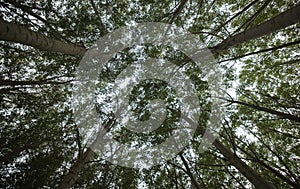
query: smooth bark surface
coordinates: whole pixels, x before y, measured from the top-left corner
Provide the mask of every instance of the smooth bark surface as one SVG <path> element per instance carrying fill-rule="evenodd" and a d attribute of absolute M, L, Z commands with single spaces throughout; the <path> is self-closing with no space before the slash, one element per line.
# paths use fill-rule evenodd
<path fill-rule="evenodd" d="M 275 186 L 274 186 L 264 178 L 260 175 L 253 169 L 249 166 L 230 150 L 214 137 L 211 133 L 201 126 L 199 124 L 197 127 L 202 135 L 206 134 L 205 135 L 207 140 L 211 142 L 212 142 L 213 145 L 226 159 L 232 165 L 243 175 L 258 189 L 275 189 Z M 184 116 L 183 115 L 183 119 L 185 119 L 188 123 L 193 125 L 194 123 L 192 120 Z"/>
<path fill-rule="evenodd" d="M 72 187 L 75 183 L 81 170 L 82 170 L 86 162 L 88 162 L 92 157 L 94 153 L 91 148 L 87 148 L 87 149 L 84 154 L 80 157 L 78 159 L 72 167 L 71 167 L 69 171 L 65 176 L 62 182 L 59 187 L 59 189 L 68 189 Z"/>
<path fill-rule="evenodd" d="M 99 131 L 97 138 L 94 140 L 90 147 L 89 146 L 83 154 L 84 155 L 79 155 L 78 159 L 77 160 L 71 167 L 68 173 L 67 173 L 59 186 L 59 189 L 68 189 L 72 187 L 75 183 L 78 178 L 80 172 L 88 161 L 92 159 L 92 158 L 95 153 L 92 149 L 92 148 L 96 148 L 96 146 L 100 144 L 101 139 L 103 139 L 103 137 L 111 128 L 114 124 L 115 119 L 111 119 L 105 123 L 103 127 L 103 130 Z"/>
<path fill-rule="evenodd" d="M 277 116 L 282 118 L 292 120 L 290 121 L 300 122 L 300 117 L 290 114 L 282 112 L 281 112 L 271 109 L 256 105 L 247 103 L 245 102 L 234 100 L 224 99 L 227 101 L 233 103 L 242 105 L 256 110 L 266 112 Z"/>
<path fill-rule="evenodd" d="M 286 11 L 255 27 L 249 29 L 243 32 L 241 32 L 225 40 L 221 43 L 216 46 L 211 48 L 211 50 L 214 54 L 227 49 L 231 47 L 242 43 L 253 39 L 258 38 L 276 31 L 287 27 L 297 23 L 300 21 L 300 4 L 299 4 L 294 7 Z"/>
<path fill-rule="evenodd" d="M 15 42 L 34 47 L 40 50 L 51 52 L 59 52 L 65 54 L 76 56 L 83 56 L 86 51 L 85 47 L 82 47 L 67 43 L 47 37 L 26 27 L 4 21 L 3 19 L 0 19 L 0 40 Z M 263 36 L 292 25 L 298 23 L 300 20 L 300 3 L 294 7 L 288 10 L 257 26 L 247 30 L 239 33 L 225 40 L 221 43 L 215 46 L 210 48 L 213 54 L 216 54 L 231 47 L 256 38 Z"/>
<path fill-rule="evenodd" d="M 54 52 L 58 52 L 64 54 L 76 56 L 83 56 L 86 51 L 87 50 L 83 47 L 78 46 L 73 44 L 67 43 L 54 39 L 48 37 L 38 32 L 36 32 L 24 26 L 4 21 L 3 19 L 0 19 L 0 40 L 8 41 L 13 42 L 20 43 L 26 45 L 31 46 L 43 51 Z"/>

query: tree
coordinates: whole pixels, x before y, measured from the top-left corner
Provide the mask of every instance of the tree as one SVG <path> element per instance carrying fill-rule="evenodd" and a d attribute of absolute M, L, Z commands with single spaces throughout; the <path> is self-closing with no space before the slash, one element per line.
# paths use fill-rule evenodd
<path fill-rule="evenodd" d="M 42 50 L 50 52 L 59 52 L 64 54 L 77 56 L 79 55 L 83 56 L 86 51 L 87 50 L 85 48 L 63 42 L 53 39 L 47 37 L 37 32 L 31 30 L 23 26 L 19 26 L 19 25 L 7 22 L 1 19 L 0 22 L 1 29 L 0 33 L 1 33 L 0 39 L 2 40 L 21 43 L 22 44 L 31 46 L 36 48 Z"/>
<path fill-rule="evenodd" d="M 149 188 L 194 188 L 238 188 L 248 188 L 252 184 L 257 188 L 297 188 L 299 184 L 299 166 L 296 161 L 289 161 L 297 158 L 297 140 L 299 112 L 299 100 L 297 76 L 299 71 L 297 49 L 299 45 L 298 35 L 299 29 L 299 4 L 295 5 L 294 1 L 235 2 L 213 1 L 165 1 L 164 5 L 155 1 L 150 3 L 143 0 L 110 2 L 88 1 L 77 2 L 41 1 L 19 2 L 12 0 L 0 3 L 4 14 L 0 22 L 0 27 L 1 51 L 2 61 L 0 82 L 1 116 L 1 146 L 0 161 L 1 187 L 27 188 L 57 187 L 61 182 L 61 188 L 70 188 L 73 184 L 75 188 L 136 188 L 142 185 Z M 73 73 L 81 57 L 90 46 L 101 36 L 133 21 L 140 22 L 154 21 L 174 24 L 200 36 L 211 49 L 220 64 L 224 69 L 224 86 L 230 88 L 234 85 L 238 85 L 235 98 L 228 96 L 227 101 L 226 114 L 220 138 L 213 142 L 214 146 L 204 153 L 198 151 L 199 142 L 205 128 L 205 124 L 199 125 L 194 138 L 190 145 L 176 157 L 148 170 L 139 170 L 129 169 L 110 164 L 85 147 L 77 127 L 73 120 L 71 109 L 67 104 L 72 89 Z M 210 114 L 209 94 L 207 84 L 201 80 L 201 70 L 196 68 L 181 54 L 167 48 L 148 45 L 144 45 L 140 54 L 126 49 L 106 65 L 107 69 L 102 72 L 99 90 L 104 94 L 109 93 L 109 85 L 122 70 L 139 56 L 148 57 L 162 57 L 176 63 L 184 61 L 187 74 L 195 83 L 202 109 L 201 120 L 204 124 Z M 158 143 L 168 136 L 177 119 L 176 94 L 163 83 L 146 81 L 133 89 L 132 103 L 137 106 L 133 111 L 142 119 L 146 119 L 151 114 L 147 110 L 147 100 L 155 98 L 166 99 L 169 103 L 168 118 L 150 142 Z M 150 139 L 146 136 L 134 134 L 122 129 L 118 131 L 118 123 L 114 123 L 111 131 L 120 142 L 129 143 L 136 140 L 140 144 Z M 239 77 L 235 76 L 232 65 L 242 65 Z M 100 109 L 109 101 L 105 101 L 96 106 Z M 100 111 L 99 116 L 108 118 Z M 233 82 L 238 78 L 238 83 Z"/>
<path fill-rule="evenodd" d="M 299 12 L 300 10 L 300 6 L 299 4 L 294 7 L 280 14 L 265 22 L 260 24 L 257 26 L 237 34 L 223 41 L 219 44 L 216 47 L 212 48 L 214 53 L 214 48 L 216 52 L 221 51 L 226 49 L 230 47 L 246 41 L 260 37 L 281 29 L 292 25 L 298 23 L 300 20 L 300 16 Z"/>

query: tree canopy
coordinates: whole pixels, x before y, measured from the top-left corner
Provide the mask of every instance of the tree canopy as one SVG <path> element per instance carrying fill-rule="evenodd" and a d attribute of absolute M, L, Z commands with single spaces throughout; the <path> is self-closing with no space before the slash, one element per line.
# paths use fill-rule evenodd
<path fill-rule="evenodd" d="M 142 0 L 124 1 L 97 1 L 93 0 L 73 1 L 32 1 L 3 0 L 0 4 L 0 73 L 0 188 L 197 188 L 300 188 L 300 182 L 300 91 L 300 37 L 300 5 L 293 0 L 264 0 L 242 1 L 206 0 L 146 1 Z M 118 76 L 124 69 L 140 59 L 159 58 L 171 62 L 183 71 L 193 82 L 201 111 L 196 130 L 189 144 L 175 156 L 149 168 L 128 168 L 112 163 L 89 147 L 76 121 L 72 106 L 72 92 L 76 83 L 76 70 L 86 52 L 93 48 L 98 39 L 125 26 L 153 22 L 158 23 L 172 24 L 200 38 L 199 42 L 209 49 L 221 71 L 223 95 L 219 98 L 223 103 L 224 116 L 221 121 L 218 136 L 207 150 L 201 151 L 200 147 L 212 112 L 212 100 L 211 88 L 204 78 L 203 71 L 186 54 L 168 46 L 149 44 L 143 44 L 125 48 L 104 64 L 98 79 L 95 93 L 100 97 L 94 104 L 105 130 L 119 142 L 137 147 L 152 146 L 163 142 L 172 135 L 180 120 L 180 106 L 176 91 L 166 82 L 156 79 L 143 81 L 134 86 L 129 95 L 130 110 L 137 120 L 144 121 L 149 119 L 152 113 L 149 102 L 160 98 L 166 105 L 165 118 L 159 128 L 147 134 L 134 132 L 124 127 L 116 120 L 110 107 L 112 100 L 110 95 L 115 92 L 112 86 Z"/>

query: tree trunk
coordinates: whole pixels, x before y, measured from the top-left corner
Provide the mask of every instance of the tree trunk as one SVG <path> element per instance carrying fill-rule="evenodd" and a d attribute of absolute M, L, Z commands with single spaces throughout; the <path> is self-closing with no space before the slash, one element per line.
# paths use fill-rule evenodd
<path fill-rule="evenodd" d="M 249 29 L 243 32 L 241 32 L 225 40 L 219 44 L 214 47 L 211 48 L 212 53 L 215 54 L 227 49 L 238 44 L 248 41 L 252 39 L 255 39 L 268 34 L 292 25 L 298 23 L 300 20 L 300 4 L 297 4 L 296 6 L 286 11 L 255 27 Z"/>
<path fill-rule="evenodd" d="M 26 45 L 31 46 L 43 51 L 53 52 L 57 52 L 69 55 L 78 56 L 83 56 L 86 51 L 87 50 L 83 47 L 77 46 L 73 44 L 67 43 L 54 39 L 48 37 L 38 32 L 36 32 L 24 26 L 4 21 L 4 20 L 0 18 L 0 40 L 1 40 L 20 43 Z"/>
<path fill-rule="evenodd" d="M 261 176 L 253 169 L 244 162 L 236 155 L 219 141 L 210 133 L 204 128 L 202 126 L 198 125 L 197 126 L 197 130 L 198 128 L 200 132 L 204 137 L 204 133 L 205 135 L 207 140 L 209 140 L 216 148 L 226 159 L 229 162 L 243 175 L 258 189 L 275 189 L 275 187 L 264 178 Z M 195 124 L 192 120 L 185 116 L 181 115 L 188 123 L 193 125 Z"/>
<path fill-rule="evenodd" d="M 0 40 L 15 42 L 34 47 L 40 50 L 52 52 L 59 52 L 65 54 L 77 56 L 83 56 L 86 51 L 86 49 L 82 47 L 67 43 L 61 41 L 46 37 L 46 36 L 37 32 L 33 31 L 26 27 L 4 21 L 3 19 L 0 19 Z M 225 40 L 221 43 L 215 46 L 210 48 L 213 54 L 216 54 L 231 47 L 236 45 L 268 34 L 283 28 L 290 26 L 299 22 L 300 20 L 300 3 L 294 7 L 284 12 L 257 26 L 247 30 Z"/>
<path fill-rule="evenodd" d="M 277 116 L 282 118 L 291 120 L 292 121 L 299 122 L 300 124 L 300 117 L 294 115 L 281 112 L 267 108 L 252 104 L 247 103 L 245 102 L 234 100 L 224 99 L 227 101 L 231 103 L 239 104 L 256 110 L 266 112 Z"/>
<path fill-rule="evenodd" d="M 46 36 L 37 32 L 33 31 L 26 27 L 4 21 L 5 20 L 0 19 L 0 40 L 15 42 L 34 47 L 40 50 L 51 52 L 57 52 L 70 55 L 79 56 L 83 56 L 86 51 L 85 48 L 46 37 Z M 261 24 L 255 27 L 240 33 L 232 37 L 227 39 L 218 45 L 212 48 L 211 49 L 214 54 L 227 49 L 233 46 L 262 36 L 292 25 L 300 21 L 300 6 L 296 4 L 296 6 Z M 213 140 L 213 144 L 233 166 L 235 166 L 257 189 L 274 189 L 275 187 L 263 178 L 254 170 L 217 140 Z M 85 163 L 93 156 L 93 152 L 89 147 L 86 151 L 76 162 L 71 168 L 69 172 L 65 177 L 60 187 L 61 189 L 65 188 L 69 188 L 75 183 L 79 173 Z M 204 134 L 204 128 L 201 128 Z"/>
<path fill-rule="evenodd" d="M 185 159 L 185 158 L 182 153 L 181 151 L 179 154 L 179 156 L 181 159 L 186 169 L 186 172 L 190 178 L 193 184 L 196 189 L 201 189 L 201 188 L 198 183 L 193 174 L 192 173 L 191 169 L 190 169 L 188 164 L 186 160 Z"/>
<path fill-rule="evenodd" d="M 8 86 L 12 87 L 17 86 L 36 85 L 45 85 L 54 84 L 52 85 L 66 84 L 71 82 L 74 80 L 62 81 L 55 81 L 47 80 L 33 81 L 35 80 L 30 81 L 26 80 L 28 81 L 21 81 L 5 80 L 0 80 L 0 86 Z"/>
<path fill-rule="evenodd" d="M 80 157 L 78 159 L 75 163 L 70 169 L 68 173 L 65 176 L 62 182 L 59 187 L 59 189 L 68 189 L 72 187 L 75 183 L 81 170 L 82 170 L 85 164 L 86 163 L 90 160 L 94 153 L 91 148 L 87 148 L 87 149 L 84 154 Z"/>
<path fill-rule="evenodd" d="M 213 143 L 213 144 L 218 150 L 234 167 L 238 169 L 240 173 L 244 175 L 257 189 L 275 189 L 275 186 L 274 186 L 261 176 L 254 170 L 244 162 L 236 155 L 233 153 L 217 140 L 216 139 Z"/>
<path fill-rule="evenodd" d="M 83 168 L 86 163 L 93 157 L 94 153 L 93 149 L 91 148 L 95 148 L 98 144 L 99 145 L 101 140 L 106 133 L 106 132 L 110 132 L 109 131 L 113 125 L 114 125 L 115 121 L 114 119 L 110 119 L 105 123 L 103 125 L 103 129 L 100 131 L 99 132 L 97 137 L 93 142 L 90 147 L 88 147 L 86 151 L 82 154 L 84 155 L 79 155 L 78 159 L 71 167 L 68 173 L 66 174 L 58 188 L 61 189 L 68 189 L 72 187 L 75 183 L 78 178 L 78 176 L 80 172 Z"/>

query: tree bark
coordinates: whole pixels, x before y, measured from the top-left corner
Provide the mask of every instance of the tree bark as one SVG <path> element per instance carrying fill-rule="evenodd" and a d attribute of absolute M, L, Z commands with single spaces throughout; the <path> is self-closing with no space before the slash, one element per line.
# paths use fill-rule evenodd
<path fill-rule="evenodd" d="M 77 46 L 73 44 L 67 43 L 50 38 L 40 33 L 34 31 L 24 26 L 7 22 L 0 18 L 0 40 L 15 42 L 34 47 L 40 50 L 51 52 L 56 52 L 76 56 L 83 56 L 86 51 L 84 47 Z M 214 54 L 227 49 L 233 46 L 262 36 L 292 25 L 300 21 L 300 6 L 296 4 L 296 6 L 261 24 L 227 39 L 218 45 L 212 48 L 211 49 Z M 233 166 L 235 166 L 257 189 L 273 189 L 275 187 L 263 178 L 254 170 L 217 140 L 213 140 L 213 144 Z M 93 156 L 93 152 L 89 147 L 82 156 L 76 162 L 71 168 L 69 172 L 65 177 L 60 187 L 61 189 L 65 188 L 69 188 L 75 183 L 79 173 L 85 163 Z M 201 128 L 203 133 L 205 128 Z"/>
<path fill-rule="evenodd" d="M 260 175 L 253 169 L 249 166 L 236 155 L 234 154 L 221 143 L 217 140 L 216 139 L 213 143 L 213 144 L 218 150 L 234 167 L 238 169 L 240 173 L 244 175 L 257 189 L 275 189 L 275 186 L 273 185 Z"/>
<path fill-rule="evenodd" d="M 91 148 L 87 148 L 87 149 L 84 154 L 80 157 L 78 159 L 72 166 L 69 171 L 65 176 L 62 182 L 59 187 L 59 189 L 68 189 L 72 187 L 75 183 L 78 178 L 79 174 L 79 173 L 83 168 L 86 162 L 88 162 L 92 157 L 94 153 Z"/>
<path fill-rule="evenodd" d="M 91 147 L 88 147 L 84 153 L 78 157 L 77 161 L 72 165 L 69 171 L 64 177 L 61 183 L 58 188 L 61 189 L 68 189 L 72 187 L 75 183 L 78 178 L 80 172 L 83 168 L 86 163 L 93 157 L 94 153 L 93 149 L 92 148 L 98 145 L 105 134 L 110 130 L 113 125 L 115 121 L 114 119 L 111 119 L 104 123 L 103 128 L 101 131 L 100 130 L 96 139 L 95 139 L 91 145 Z"/>
<path fill-rule="evenodd" d="M 188 164 L 183 155 L 181 151 L 179 154 L 179 156 L 181 159 L 186 169 L 186 172 L 190 178 L 193 184 L 196 189 L 201 189 L 201 188 L 197 181 L 192 173 L 191 169 L 190 169 Z"/>
<path fill-rule="evenodd" d="M 284 175 L 279 171 L 275 169 L 263 161 L 264 160 L 259 159 L 255 151 L 251 149 L 250 148 L 251 152 L 251 153 L 247 151 L 240 147 L 238 147 L 241 151 L 249 156 L 252 160 L 253 161 L 259 163 L 259 164 L 267 169 L 279 178 L 291 186 L 297 188 L 297 183 L 294 183 L 291 179 Z"/>
<path fill-rule="evenodd" d="M 234 33 L 235 33 L 241 30 L 244 26 L 248 25 L 262 12 L 272 0 L 265 0 L 264 4 L 254 13 L 256 14 L 254 14 L 243 23 Z"/>
<path fill-rule="evenodd" d="M 253 52 L 251 52 L 246 54 L 240 55 L 232 58 L 226 59 L 218 62 L 216 63 L 221 63 L 223 62 L 235 60 L 248 56 L 255 55 L 261 53 L 272 51 L 279 50 L 277 49 L 282 49 L 288 47 L 300 44 L 300 40 L 296 40 L 296 41 L 291 42 L 277 46 L 276 46 L 269 48 L 264 49 Z"/>
<path fill-rule="evenodd" d="M 260 1 L 258 0 L 254 0 L 254 1 L 250 3 L 240 11 L 228 20 L 215 29 L 214 28 L 213 33 L 218 31 L 227 24 L 243 13 L 246 11 L 252 6 L 258 2 Z"/>
<path fill-rule="evenodd" d="M 70 55 L 77 56 L 83 56 L 86 51 L 84 47 L 77 46 L 73 44 L 67 43 L 47 37 L 26 27 L 4 21 L 3 19 L 0 19 L 0 40 L 15 42 L 34 47 L 40 50 L 51 52 L 57 52 Z M 242 43 L 268 34 L 292 25 L 298 23 L 300 20 L 300 3 L 294 7 L 284 12 L 257 26 L 235 35 L 225 40 L 219 44 L 213 47 L 209 48 L 213 54 L 216 54 L 231 47 Z"/>
<path fill-rule="evenodd" d="M 286 11 L 255 27 L 249 29 L 243 32 L 241 32 L 225 40 L 219 44 L 214 47 L 211 48 L 212 54 L 216 54 L 231 47 L 242 43 L 250 40 L 258 38 L 284 28 L 290 26 L 299 22 L 300 20 L 300 4 L 297 4 L 296 6 Z"/>
<path fill-rule="evenodd" d="M 291 121 L 300 122 L 300 117 L 294 115 L 281 112 L 267 108 L 252 104 L 251 104 L 245 102 L 234 100 L 227 99 L 221 98 L 231 103 L 239 104 L 256 110 L 266 112 L 277 116 L 283 118 L 291 120 Z"/>
<path fill-rule="evenodd" d="M 216 148 L 226 159 L 229 162 L 243 175 L 258 189 L 275 189 L 275 186 L 273 185 L 264 178 L 261 176 L 253 169 L 249 166 L 230 150 L 219 141 L 210 133 L 204 128 L 202 126 L 198 125 L 197 126 L 197 127 L 202 135 L 204 136 L 205 133 L 205 135 L 207 140 L 209 140 Z M 188 123 L 193 125 L 196 124 L 192 120 L 185 116 L 181 115 Z"/>
<path fill-rule="evenodd" d="M 86 51 L 87 50 L 83 47 L 78 46 L 73 44 L 67 43 L 54 39 L 48 37 L 38 32 L 36 32 L 24 26 L 4 21 L 4 20 L 0 18 L 0 40 L 1 40 L 20 43 L 26 45 L 31 46 L 43 51 L 53 52 L 57 52 L 69 55 L 78 56 L 83 56 Z"/>
<path fill-rule="evenodd" d="M 66 84 L 71 82 L 74 80 L 64 81 L 55 81 L 47 80 L 33 81 L 35 80 L 31 81 L 21 81 L 5 80 L 0 80 L 0 86 L 18 86 L 35 85 L 45 85 L 54 84 L 52 85 Z"/>

